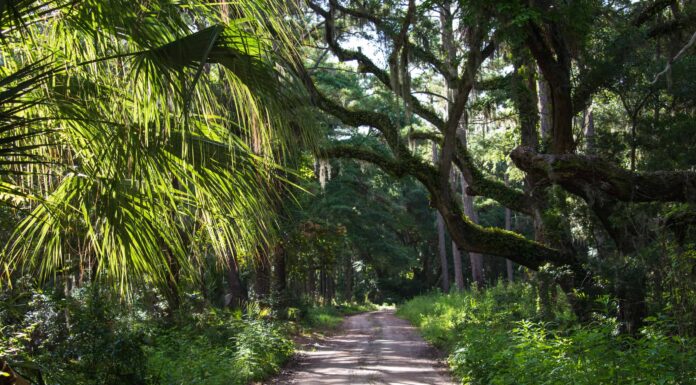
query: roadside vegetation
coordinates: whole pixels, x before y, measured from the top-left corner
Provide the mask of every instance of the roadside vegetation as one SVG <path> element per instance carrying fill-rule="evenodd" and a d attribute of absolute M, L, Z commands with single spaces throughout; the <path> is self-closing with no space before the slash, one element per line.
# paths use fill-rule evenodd
<path fill-rule="evenodd" d="M 0 322 L 4 325 L 0 337 L 0 355 L 13 363 L 13 368 L 35 383 L 102 385 L 132 384 L 173 385 L 199 383 L 218 385 L 244 384 L 264 378 L 276 372 L 294 352 L 290 326 L 272 320 L 268 312 L 251 305 L 246 312 L 209 307 L 199 299 L 192 298 L 183 303 L 181 309 L 169 319 L 157 315 L 165 303 L 140 298 L 129 304 L 123 304 L 108 291 L 98 287 L 84 286 L 66 298 L 57 293 L 36 291 L 29 294 L 26 302 L 7 303 L 8 296 L 2 297 L 3 305 L 0 309 Z"/>
<path fill-rule="evenodd" d="M 66 298 L 59 292 L 35 291 L 27 294 L 24 301 L 7 302 L 13 297 L 1 296 L 0 324 L 4 325 L 0 337 L 0 356 L 12 362 L 15 370 L 37 383 L 58 384 L 115 385 L 127 383 L 137 385 L 180 385 L 194 383 L 218 385 L 241 385 L 267 378 L 276 373 L 294 353 L 293 337 L 305 334 L 330 332 L 339 326 L 344 316 L 377 309 L 373 304 L 342 304 L 319 306 L 309 304 L 300 308 L 289 308 L 287 314 L 273 314 L 272 308 L 252 301 L 242 310 L 211 307 L 199 296 L 191 295 L 181 304 L 181 309 L 169 317 L 165 317 L 166 302 L 153 298 L 137 298 L 129 303 L 123 303 L 107 288 L 85 285 Z"/>
<path fill-rule="evenodd" d="M 561 293 L 555 293 L 556 299 L 550 314 L 543 316 L 539 309 L 534 288 L 529 283 L 499 284 L 483 290 L 474 289 L 459 293 L 444 294 L 436 293 L 416 297 L 399 306 L 397 314 L 407 319 L 419 328 L 425 338 L 448 354 L 448 361 L 454 376 L 464 384 L 526 384 L 574 384 L 585 385 L 608 384 L 696 384 L 696 339 L 677 335 L 673 320 L 663 317 L 650 318 L 636 336 L 621 334 L 616 319 L 598 314 L 591 322 L 578 323 Z"/>

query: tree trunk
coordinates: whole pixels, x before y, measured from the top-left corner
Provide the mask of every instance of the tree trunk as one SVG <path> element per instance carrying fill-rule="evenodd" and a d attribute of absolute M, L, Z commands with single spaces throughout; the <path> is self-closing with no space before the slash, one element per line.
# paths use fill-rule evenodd
<path fill-rule="evenodd" d="M 630 171 L 632 172 L 636 170 L 636 158 L 637 136 L 637 114 L 634 114 L 631 119 L 630 136 Z"/>
<path fill-rule="evenodd" d="M 479 287 L 483 287 L 484 282 L 483 265 L 483 255 L 479 253 L 469 252 L 473 282 Z M 478 223 L 478 217 L 475 211 L 472 197 L 465 193 L 462 196 L 465 215 L 474 223 Z M 463 192 L 466 192 L 466 182 L 463 177 L 461 180 Z"/>
<path fill-rule="evenodd" d="M 462 291 L 465 289 L 463 273 L 462 268 L 462 264 L 461 253 L 458 247 L 454 241 L 451 241 L 452 249 L 453 261 L 455 280 L 455 284 L 458 291 Z"/>
<path fill-rule="evenodd" d="M 588 108 L 586 108 L 583 114 L 583 128 L 586 144 L 585 149 L 587 154 L 595 154 L 595 131 L 593 115 L 593 107 L 591 103 Z"/>
<path fill-rule="evenodd" d="M 177 310 L 180 308 L 181 302 L 181 298 L 179 290 L 180 272 L 180 267 L 176 259 L 168 249 L 167 254 L 167 261 L 169 265 L 169 273 L 167 277 L 165 297 L 167 302 L 167 317 L 172 319 Z"/>
<path fill-rule="evenodd" d="M 514 280 L 513 267 L 513 263 L 510 259 L 506 259 L 506 266 L 507 276 L 508 282 L 512 283 Z M 506 207 L 505 210 L 505 230 L 511 231 L 512 229 L 511 210 Z M 506 172 L 504 176 L 505 185 L 508 186 L 509 184 L 509 177 Z"/>
<path fill-rule="evenodd" d="M 255 265 L 255 274 L 254 289 L 256 296 L 256 298 L 262 301 L 268 301 L 271 291 L 271 264 L 265 248 L 259 254 L 257 263 Z"/>
<path fill-rule="evenodd" d="M 311 301 L 314 302 L 316 301 L 316 271 L 314 268 L 310 268 L 307 275 L 307 293 Z"/>
<path fill-rule="evenodd" d="M 473 282 L 479 287 L 483 287 L 484 282 L 483 267 L 483 256 L 479 253 L 469 252 Z M 473 197 L 467 194 L 467 183 L 465 178 L 461 178 L 462 202 L 464 210 L 464 213 L 473 223 L 478 224 L 478 217 L 473 204 Z M 458 132 L 458 138 L 463 146 L 467 148 L 468 115 L 468 114 L 465 110 L 462 116 Z"/>
<path fill-rule="evenodd" d="M 349 302 L 353 302 L 353 267 L 352 254 L 349 253 L 347 257 L 346 256 L 346 261 L 344 275 L 343 296 L 343 300 Z"/>
<path fill-rule="evenodd" d="M 240 276 L 239 266 L 233 254 L 228 261 L 227 277 L 227 281 L 229 293 L 226 299 L 226 306 L 236 309 L 241 309 L 248 300 L 247 292 L 242 283 Z"/>
<path fill-rule="evenodd" d="M 551 114 L 551 105 L 550 92 L 548 83 L 541 75 L 538 80 L 538 95 L 540 118 L 541 139 L 543 147 L 547 147 L 551 134 L 551 123 L 552 119 Z"/>
<path fill-rule="evenodd" d="M 326 291 L 326 277 L 325 268 L 323 265 L 320 269 L 319 274 L 319 291 L 321 303 L 326 306 L 327 289 Z"/>
<path fill-rule="evenodd" d="M 621 330 L 625 333 L 632 335 L 637 335 L 647 314 L 647 308 L 645 302 L 645 293 L 643 288 L 634 288 L 634 290 L 620 293 L 619 300 L 619 315 L 618 319 L 621 324 Z"/>
<path fill-rule="evenodd" d="M 449 275 L 446 249 L 445 230 L 445 225 L 444 220 L 439 211 L 436 215 L 437 217 L 438 245 L 438 249 L 440 258 L 441 270 L 441 287 L 444 293 L 449 293 Z M 437 143 L 432 143 L 432 151 L 433 163 L 437 164 L 438 160 L 438 156 Z"/>
<path fill-rule="evenodd" d="M 462 269 L 462 265 L 461 252 L 455 242 L 452 240 L 451 244 L 452 250 L 453 263 L 454 271 L 455 284 L 458 291 L 462 291 L 465 289 L 463 272 Z M 457 185 L 457 173 L 454 168 L 451 173 L 452 190 L 456 193 Z M 464 190 L 462 190 L 462 194 L 465 194 Z"/>
<path fill-rule="evenodd" d="M 273 256 L 272 289 L 272 295 L 274 299 L 273 303 L 276 310 L 284 317 L 286 314 L 286 310 L 289 305 L 289 295 L 287 287 L 286 251 L 282 243 L 279 243 L 276 248 Z"/>
<path fill-rule="evenodd" d="M 571 94 L 571 88 L 569 74 L 567 74 L 559 84 L 551 87 L 551 92 L 553 107 L 553 131 L 551 147 L 551 152 L 557 154 L 572 153 L 575 146 L 573 136 L 572 126 L 573 112 Z"/>

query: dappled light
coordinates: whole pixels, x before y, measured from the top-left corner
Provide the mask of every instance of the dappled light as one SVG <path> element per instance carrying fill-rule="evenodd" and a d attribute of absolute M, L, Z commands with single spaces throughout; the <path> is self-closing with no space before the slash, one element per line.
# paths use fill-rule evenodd
<path fill-rule="evenodd" d="M 1 0 L 0 5 L 0 385 L 256 385 L 261 384 L 696 385 L 696 0 L 289 0 Z"/>

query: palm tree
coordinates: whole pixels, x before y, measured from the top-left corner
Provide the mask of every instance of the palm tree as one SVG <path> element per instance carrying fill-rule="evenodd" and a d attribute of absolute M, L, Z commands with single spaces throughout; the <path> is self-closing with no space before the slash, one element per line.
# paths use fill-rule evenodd
<path fill-rule="evenodd" d="M 294 124 L 301 107 L 275 63 L 292 56 L 293 38 L 282 17 L 293 9 L 282 2 L 252 0 L 218 6 L 205 1 L 45 0 L 41 1 L 4 1 L 0 7 L 1 54 L 0 115 L 1 198 L 26 213 L 0 258 L 6 276 L 21 271 L 37 271 L 41 278 L 76 269 L 108 278 L 126 293 L 132 282 L 145 280 L 164 285 L 186 276 L 194 278 L 197 264 L 212 252 L 222 265 L 234 255 L 242 257 L 273 230 L 268 208 L 275 195 L 269 188 L 278 177 L 284 147 L 297 135 L 298 126 Z"/>

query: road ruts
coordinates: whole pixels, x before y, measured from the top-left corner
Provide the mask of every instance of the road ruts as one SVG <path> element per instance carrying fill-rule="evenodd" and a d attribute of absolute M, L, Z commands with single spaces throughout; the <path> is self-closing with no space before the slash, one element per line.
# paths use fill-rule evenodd
<path fill-rule="evenodd" d="M 316 350 L 304 351 L 298 362 L 290 372 L 268 383 L 276 385 L 300 384 L 305 385 L 373 384 L 394 385 L 454 385 L 445 367 L 436 360 L 437 352 L 423 340 L 407 321 L 395 317 L 392 310 L 383 310 L 346 317 L 342 325 L 342 332 L 314 346 Z"/>

